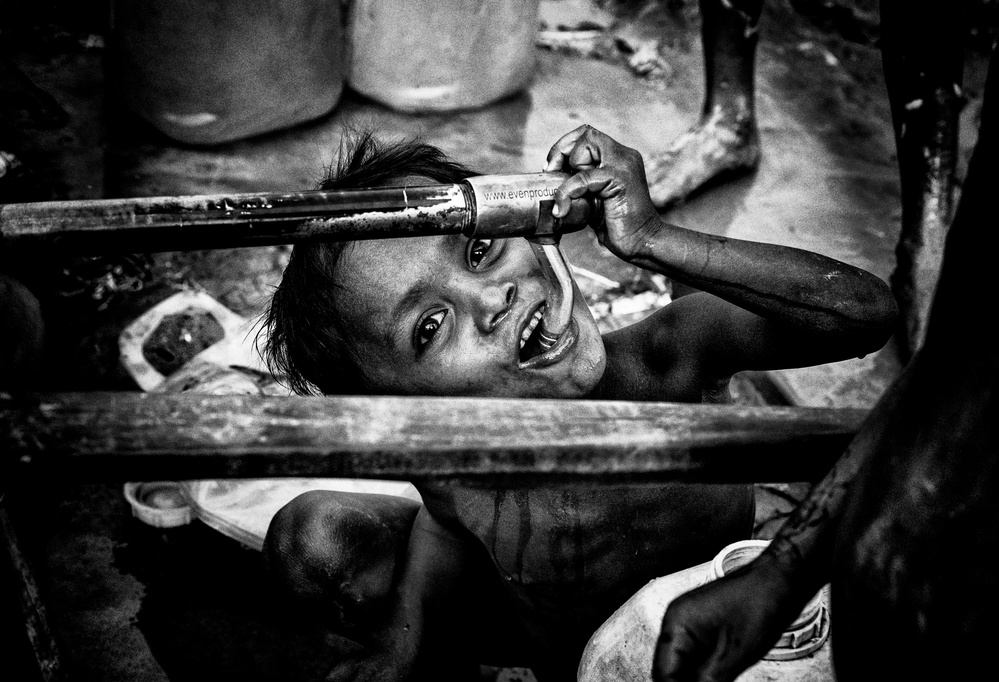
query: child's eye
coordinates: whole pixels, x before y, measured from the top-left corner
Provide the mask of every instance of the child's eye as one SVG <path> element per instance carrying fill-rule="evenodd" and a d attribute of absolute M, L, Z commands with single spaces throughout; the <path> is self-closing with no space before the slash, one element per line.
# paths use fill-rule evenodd
<path fill-rule="evenodd" d="M 429 315 L 423 318 L 419 321 L 415 330 L 414 339 L 414 345 L 418 354 L 422 353 L 427 345 L 432 341 L 440 328 L 447 314 L 447 310 L 440 310 Z"/>
<path fill-rule="evenodd" d="M 468 250 L 468 262 L 473 269 L 477 268 L 484 259 L 492 246 L 493 239 L 473 239 L 469 241 Z"/>

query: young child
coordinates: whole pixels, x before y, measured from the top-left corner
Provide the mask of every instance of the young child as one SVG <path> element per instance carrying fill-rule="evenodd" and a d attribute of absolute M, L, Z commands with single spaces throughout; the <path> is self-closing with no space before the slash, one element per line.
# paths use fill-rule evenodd
<path fill-rule="evenodd" d="M 546 300 L 546 281 L 528 244 L 522 239 L 494 240 L 447 236 L 297 246 L 269 310 L 269 358 L 299 392 L 622 399 L 637 401 L 717 402 L 726 400 L 729 380 L 736 371 L 795 367 L 847 359 L 879 350 L 890 336 L 897 310 L 887 286 L 873 275 L 821 255 L 781 246 L 710 236 L 662 222 L 650 199 L 640 154 L 585 125 L 561 138 L 549 152 L 547 169 L 573 173 L 556 193 L 555 215 L 565 215 L 571 200 L 593 196 L 603 201 L 604 219 L 595 229 L 599 242 L 620 258 L 697 288 L 639 323 L 601 336 L 580 294 L 573 312 L 574 341 L 563 353 L 535 353 L 529 341 Z M 481 664 L 529 666 L 540 680 L 573 680 L 581 651 L 590 635 L 620 604 L 651 579 L 708 559 L 727 543 L 750 536 L 755 505 L 751 485 L 666 485 L 468 489 L 445 484 L 419 486 L 424 507 L 396 499 L 329 492 L 304 495 L 279 512 L 269 530 L 264 551 L 280 582 L 342 639 L 330 679 L 450 679 Z M 346 154 L 323 188 L 453 182 L 472 174 L 431 147 L 413 143 L 384 147 L 366 135 Z M 364 546 L 346 540 L 351 534 L 380 539 Z"/>

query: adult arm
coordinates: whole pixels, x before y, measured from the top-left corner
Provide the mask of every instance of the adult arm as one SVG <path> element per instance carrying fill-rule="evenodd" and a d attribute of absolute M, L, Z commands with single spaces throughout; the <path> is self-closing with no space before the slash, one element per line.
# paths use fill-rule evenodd
<path fill-rule="evenodd" d="M 788 520 L 761 555 L 742 570 L 706 584 L 675 599 L 666 610 L 653 665 L 653 678 L 656 682 L 731 681 L 762 657 L 776 642 L 785 628 L 801 611 L 810 598 L 831 579 L 834 549 L 841 515 L 864 463 L 881 449 L 881 439 L 890 438 L 890 425 L 899 398 L 907 393 L 912 372 L 907 370 L 874 408 L 844 454 Z"/>
<path fill-rule="evenodd" d="M 999 182 L 999 143 L 995 98 L 999 92 L 999 54 L 993 49 L 979 136 L 968 170 L 958 210 L 947 237 L 945 256 L 924 346 L 867 417 L 845 453 L 784 526 L 767 549 L 742 572 L 707 585 L 672 602 L 666 613 L 654 661 L 653 678 L 658 682 L 680 682 L 686 680 L 729 681 L 760 658 L 779 636 L 782 629 L 819 587 L 830 580 L 835 552 L 862 551 L 841 536 L 840 524 L 851 495 L 884 493 L 878 490 L 860 490 L 866 462 L 893 452 L 909 452 L 912 459 L 942 450 L 948 453 L 989 452 L 984 438 L 994 437 L 986 406 L 995 386 L 997 345 L 986 329 L 988 322 L 973 306 L 968 291 L 989 291 L 993 286 L 990 261 L 996 249 L 996 231 L 986 222 L 994 190 Z M 918 480 L 927 488 L 919 503 L 932 506 L 937 497 L 966 490 L 928 475 Z M 942 418 L 939 405 L 928 426 L 912 424 L 914 419 L 926 420 L 926 395 L 943 390 L 964 397 L 951 400 Z M 968 499 L 950 499 L 951 511 L 968 505 Z M 975 486 L 977 495 L 988 487 Z M 972 445 L 962 452 L 961 443 Z"/>

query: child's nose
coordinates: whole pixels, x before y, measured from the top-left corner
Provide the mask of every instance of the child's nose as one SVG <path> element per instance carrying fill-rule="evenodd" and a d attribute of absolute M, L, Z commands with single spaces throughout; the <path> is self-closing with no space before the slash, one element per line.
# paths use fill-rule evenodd
<path fill-rule="evenodd" d="M 505 282 L 481 287 L 474 303 L 477 309 L 474 314 L 476 326 L 484 333 L 492 332 L 503 318 L 509 313 L 516 297 L 517 288 L 514 282 Z"/>

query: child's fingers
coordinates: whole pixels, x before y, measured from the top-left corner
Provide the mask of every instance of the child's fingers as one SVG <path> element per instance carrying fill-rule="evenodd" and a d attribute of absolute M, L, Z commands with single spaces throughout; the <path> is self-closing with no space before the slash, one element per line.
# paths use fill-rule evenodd
<path fill-rule="evenodd" d="M 607 137 L 589 125 L 583 125 L 565 135 L 556 142 L 548 153 L 546 171 L 555 171 L 569 169 L 595 168 L 600 165 L 601 156 L 599 144 L 595 143 L 598 137 Z"/>
<path fill-rule="evenodd" d="M 590 193 L 605 199 L 606 190 L 614 183 L 614 177 L 612 173 L 605 169 L 594 168 L 581 170 L 565 180 L 555 192 L 554 199 L 553 216 L 562 217 L 568 214 L 572 200 L 581 198 Z"/>
<path fill-rule="evenodd" d="M 570 153 L 577 140 L 583 133 L 588 126 L 583 125 L 577 128 L 561 137 L 551 148 L 547 156 L 546 171 L 559 171 L 566 167 L 567 160 Z"/>

